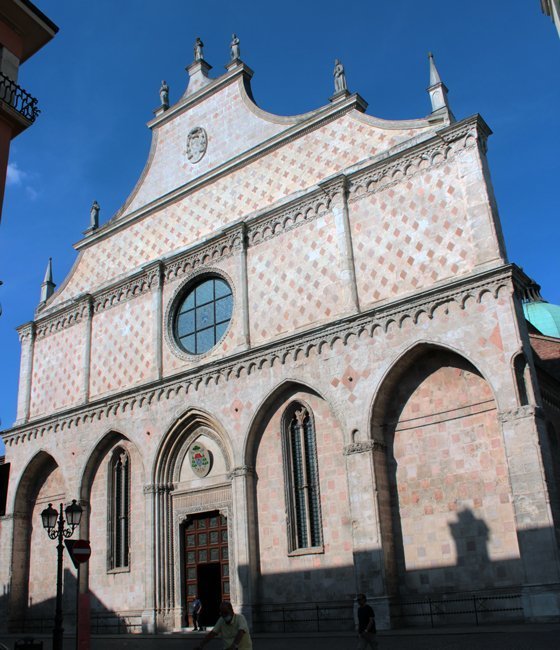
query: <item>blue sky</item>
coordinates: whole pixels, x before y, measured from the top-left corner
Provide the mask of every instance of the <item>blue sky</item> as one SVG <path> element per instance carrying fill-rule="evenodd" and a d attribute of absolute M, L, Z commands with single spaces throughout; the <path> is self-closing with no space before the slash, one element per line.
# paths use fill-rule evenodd
<path fill-rule="evenodd" d="M 36 124 L 11 143 L 10 170 L 0 230 L 0 301 L 4 310 L 0 320 L 0 415 L 2 428 L 10 427 L 15 418 L 20 345 L 14 327 L 32 319 L 48 258 L 53 257 L 54 279 L 59 286 L 77 256 L 72 246 L 88 226 L 89 208 L 95 198 L 101 205 L 101 222 L 108 220 L 126 199 L 145 163 L 151 138 L 146 125 L 159 101 L 158 91 L 162 78 L 170 85 L 170 102 L 178 100 L 188 83 L 185 68 L 192 60 L 192 45 L 197 35 L 205 42 L 205 59 L 214 66 L 211 76 L 224 73 L 232 31 L 241 38 L 241 57 L 255 72 L 252 87 L 257 104 L 276 114 L 298 114 L 325 104 L 333 91 L 332 72 L 335 57 L 344 63 L 350 91 L 359 92 L 369 103 L 368 113 L 387 119 L 415 118 L 429 114 L 427 51 L 433 51 L 457 119 L 480 113 L 494 132 L 489 142 L 489 161 L 510 260 L 517 263 L 542 286 L 542 295 L 551 302 L 560 303 L 557 263 L 560 228 L 558 219 L 560 68 L 560 40 L 550 19 L 541 14 L 539 0 L 471 0 L 467 3 L 447 0 L 349 0 L 345 2 L 300 0 L 272 3 L 241 0 L 163 0 L 157 4 L 130 0 L 34 0 L 61 29 L 55 39 L 21 68 L 19 83 L 38 99 L 42 112 Z"/>

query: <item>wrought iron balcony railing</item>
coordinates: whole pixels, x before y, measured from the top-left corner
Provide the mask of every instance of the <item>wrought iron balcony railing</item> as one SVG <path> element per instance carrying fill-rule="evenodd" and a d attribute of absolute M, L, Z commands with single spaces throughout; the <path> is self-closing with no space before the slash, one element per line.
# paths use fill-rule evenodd
<path fill-rule="evenodd" d="M 4 102 L 10 106 L 32 124 L 35 120 L 41 111 L 37 108 L 38 100 L 32 96 L 16 83 L 0 72 L 0 101 Z"/>

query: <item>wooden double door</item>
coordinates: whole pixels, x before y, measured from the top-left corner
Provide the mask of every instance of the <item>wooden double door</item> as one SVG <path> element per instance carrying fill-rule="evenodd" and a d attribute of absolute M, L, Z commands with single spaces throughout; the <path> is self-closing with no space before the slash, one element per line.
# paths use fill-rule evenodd
<path fill-rule="evenodd" d="M 184 526 L 184 559 L 187 611 L 187 625 L 192 625 L 192 611 L 191 604 L 197 595 L 202 603 L 202 613 L 200 619 L 201 624 L 205 627 L 212 627 L 218 619 L 220 602 L 230 599 L 230 590 L 227 518 L 215 511 L 190 516 Z"/>

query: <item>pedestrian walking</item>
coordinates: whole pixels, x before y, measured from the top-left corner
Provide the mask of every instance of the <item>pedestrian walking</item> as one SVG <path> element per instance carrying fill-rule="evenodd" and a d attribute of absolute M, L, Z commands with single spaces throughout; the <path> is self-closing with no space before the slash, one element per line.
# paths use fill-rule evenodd
<path fill-rule="evenodd" d="M 362 593 L 357 596 L 358 607 L 357 611 L 358 623 L 358 641 L 357 650 L 366 650 L 368 647 L 377 650 L 375 615 L 371 606 L 367 604 L 366 595 Z"/>
<path fill-rule="evenodd" d="M 197 631 L 198 630 L 202 630 L 200 619 L 200 615 L 202 611 L 202 603 L 197 594 L 191 604 L 191 610 L 193 625 L 193 630 Z"/>

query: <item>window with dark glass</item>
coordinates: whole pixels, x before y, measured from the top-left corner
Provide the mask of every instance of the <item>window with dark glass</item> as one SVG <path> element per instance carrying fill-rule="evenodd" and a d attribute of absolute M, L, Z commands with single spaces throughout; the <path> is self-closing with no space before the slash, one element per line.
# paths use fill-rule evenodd
<path fill-rule="evenodd" d="M 320 505 L 319 481 L 314 422 L 310 412 L 303 404 L 295 403 L 286 411 L 284 419 L 284 445 L 286 485 L 289 519 L 290 551 L 318 547 L 322 545 L 322 530 Z"/>
<path fill-rule="evenodd" d="M 110 543 L 109 564 L 110 570 L 129 567 L 130 503 L 130 462 L 128 454 L 124 449 L 118 448 L 113 453 L 111 461 L 110 474 Z"/>
<path fill-rule="evenodd" d="M 190 289 L 180 304 L 175 316 L 174 329 L 175 338 L 182 349 L 191 354 L 201 354 L 209 350 L 217 344 L 225 333 L 230 323 L 233 307 L 233 298 L 231 288 L 222 278 L 212 277 L 203 280 Z"/>

